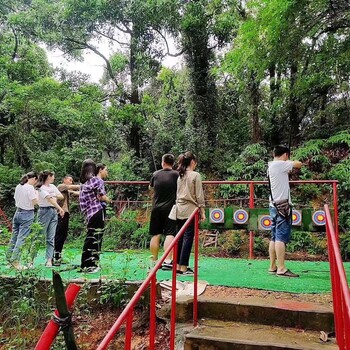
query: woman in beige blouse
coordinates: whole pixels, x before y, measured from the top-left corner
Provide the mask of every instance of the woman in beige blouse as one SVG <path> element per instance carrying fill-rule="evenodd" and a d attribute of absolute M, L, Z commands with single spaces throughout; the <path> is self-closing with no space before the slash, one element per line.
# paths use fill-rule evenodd
<path fill-rule="evenodd" d="M 198 172 L 194 171 L 197 165 L 197 157 L 190 151 L 180 155 L 178 161 L 178 165 L 179 177 L 177 181 L 176 215 L 177 221 L 178 232 L 196 208 L 200 208 L 200 217 L 201 221 L 205 221 L 205 214 L 204 205 L 205 207 L 203 188 L 200 174 Z M 193 275 L 193 270 L 188 267 L 190 255 L 193 243 L 194 235 L 194 221 L 193 221 L 180 239 L 178 243 L 177 273 L 181 275 Z"/>

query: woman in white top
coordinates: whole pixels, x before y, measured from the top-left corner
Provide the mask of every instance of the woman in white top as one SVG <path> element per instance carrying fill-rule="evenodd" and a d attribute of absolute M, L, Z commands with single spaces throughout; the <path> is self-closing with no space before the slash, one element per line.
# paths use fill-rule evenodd
<path fill-rule="evenodd" d="M 41 173 L 40 172 L 38 184 L 39 202 L 38 220 L 42 227 L 42 232 L 46 237 L 46 262 L 45 266 L 52 267 L 52 261 L 54 253 L 54 241 L 57 224 L 58 220 L 58 216 L 57 211 L 58 211 L 62 218 L 64 215 L 64 211 L 56 201 L 64 198 L 57 188 L 53 183 L 55 179 L 54 172 L 49 171 L 45 171 Z"/>
<path fill-rule="evenodd" d="M 204 194 L 202 186 L 201 176 L 198 172 L 194 171 L 197 165 L 197 158 L 193 153 L 189 151 L 179 156 L 178 165 L 179 177 L 177 181 L 176 214 L 178 231 L 184 225 L 186 221 L 191 215 L 195 209 L 200 208 L 200 217 L 201 221 L 205 221 L 205 209 Z M 177 273 L 181 275 L 193 275 L 193 270 L 188 267 L 190 255 L 193 243 L 194 235 L 194 222 L 192 222 L 186 230 L 184 234 L 180 239 L 178 243 Z"/>
<path fill-rule="evenodd" d="M 20 250 L 31 230 L 31 226 L 34 220 L 34 205 L 38 204 L 38 194 L 34 187 L 38 178 L 36 172 L 29 172 L 21 178 L 20 183 L 16 186 L 14 198 L 17 209 L 13 218 L 13 225 L 12 234 L 7 253 L 7 257 L 12 266 L 19 270 L 26 268 L 20 264 Z"/>

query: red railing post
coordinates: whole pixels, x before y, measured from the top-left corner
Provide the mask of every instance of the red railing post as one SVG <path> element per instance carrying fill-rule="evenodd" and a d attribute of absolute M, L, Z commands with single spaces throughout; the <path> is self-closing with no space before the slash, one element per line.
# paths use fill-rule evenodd
<path fill-rule="evenodd" d="M 124 349 L 126 350 L 130 350 L 131 348 L 132 331 L 133 315 L 133 309 L 131 309 L 128 314 L 126 318 L 126 322 L 125 339 L 125 345 Z"/>
<path fill-rule="evenodd" d="M 156 324 L 156 293 L 157 283 L 156 276 L 155 274 L 151 280 L 151 284 L 150 303 L 150 331 L 149 348 L 150 350 L 154 350 L 155 348 L 155 344 Z"/>
<path fill-rule="evenodd" d="M 254 231 L 251 230 L 249 233 L 249 259 L 254 259 Z M 249 208 L 252 209 L 253 209 L 255 205 L 254 200 L 254 182 L 250 182 L 249 185 Z"/>
<path fill-rule="evenodd" d="M 333 182 L 333 203 L 334 213 L 335 231 L 336 236 L 338 243 L 339 241 L 339 234 L 338 215 L 338 197 L 337 186 L 337 182 Z"/>
<path fill-rule="evenodd" d="M 59 331 L 60 326 L 52 320 L 48 324 L 40 338 L 34 350 L 46 350 L 50 349 L 52 344 L 56 337 Z M 65 294 L 68 310 L 72 310 L 75 301 L 82 286 L 75 284 L 70 284 L 67 288 Z M 56 316 L 59 316 L 58 311 L 59 310 L 55 310 Z"/>
<path fill-rule="evenodd" d="M 196 327 L 198 322 L 198 267 L 199 245 L 199 211 L 197 211 L 197 212 L 194 219 L 194 233 L 195 237 L 194 256 L 194 289 L 193 308 L 193 323 L 194 327 Z"/>
<path fill-rule="evenodd" d="M 176 312 L 176 280 L 177 262 L 178 250 L 178 246 L 176 243 L 173 249 L 173 262 L 172 277 L 172 281 L 171 302 L 171 309 L 170 330 L 170 350 L 175 350 L 175 334 Z"/>
<path fill-rule="evenodd" d="M 341 257 L 338 240 L 333 226 L 332 219 L 328 205 L 325 205 L 326 221 L 326 229 L 328 245 L 328 249 L 332 286 L 332 292 L 334 315 L 336 339 L 340 350 L 350 350 L 350 335 L 349 331 L 350 323 L 350 295 L 348 283 L 346 277 L 344 266 Z"/>

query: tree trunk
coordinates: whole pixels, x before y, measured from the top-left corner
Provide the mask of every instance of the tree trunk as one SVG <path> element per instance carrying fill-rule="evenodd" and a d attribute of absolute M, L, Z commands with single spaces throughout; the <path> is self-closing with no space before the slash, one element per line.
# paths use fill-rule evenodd
<path fill-rule="evenodd" d="M 294 90 L 298 74 L 298 68 L 296 63 L 292 63 L 290 70 L 290 80 L 289 115 L 289 133 L 290 133 L 289 137 L 291 145 L 290 146 L 299 144 L 299 137 L 300 139 L 299 130 L 300 120 L 298 112 L 298 99 L 295 94 Z"/>
<path fill-rule="evenodd" d="M 249 91 L 251 99 L 252 105 L 252 112 L 251 123 L 252 123 L 251 127 L 252 133 L 251 135 L 252 143 L 257 143 L 261 142 L 262 138 L 262 133 L 259 118 L 259 105 L 260 101 L 259 82 L 257 82 L 255 73 L 252 73 L 251 76 L 249 87 Z"/>
<path fill-rule="evenodd" d="M 136 56 L 135 39 L 131 34 L 130 55 L 130 64 L 129 62 L 131 81 L 131 88 L 130 103 L 135 105 L 139 105 L 141 103 L 139 95 L 138 87 L 138 81 L 136 65 Z M 140 158 L 141 156 L 140 127 L 137 123 L 133 121 L 130 130 L 130 134 L 128 140 L 130 148 L 134 150 L 136 157 Z"/>

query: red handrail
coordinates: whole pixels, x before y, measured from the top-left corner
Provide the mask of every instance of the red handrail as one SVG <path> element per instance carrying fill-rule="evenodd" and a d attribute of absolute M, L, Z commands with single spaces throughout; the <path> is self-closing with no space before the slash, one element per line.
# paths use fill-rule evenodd
<path fill-rule="evenodd" d="M 328 251 L 332 285 L 332 292 L 334 315 L 336 340 L 340 350 L 350 350 L 350 292 L 343 263 L 340 252 L 338 238 L 334 229 L 332 219 L 328 205 L 324 206 L 326 217 L 326 227 L 328 246 Z"/>
<path fill-rule="evenodd" d="M 150 284 L 151 286 L 150 317 L 150 345 L 149 349 L 154 349 L 155 337 L 155 323 L 156 319 L 155 314 L 156 284 L 156 273 L 161 268 L 162 264 L 173 248 L 174 249 L 173 256 L 172 287 L 171 327 L 170 338 L 170 350 L 175 350 L 175 332 L 176 310 L 176 273 L 177 249 L 177 244 L 179 239 L 184 233 L 193 220 L 195 220 L 195 250 L 194 279 L 195 289 L 193 306 L 194 313 L 193 317 L 195 326 L 197 323 L 197 298 L 197 289 L 196 284 L 198 281 L 198 225 L 199 209 L 196 209 L 187 220 L 172 242 L 141 285 L 118 318 L 98 347 L 97 350 L 105 350 L 125 320 L 126 320 L 125 343 L 125 349 L 130 350 L 131 348 L 132 320 L 132 315 L 134 308 L 142 295 Z"/>

